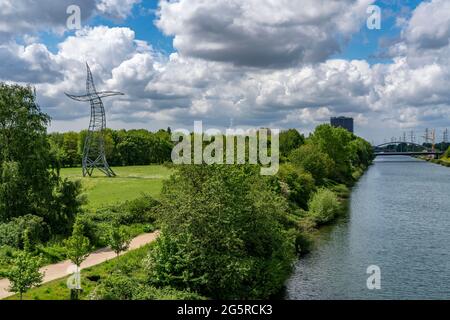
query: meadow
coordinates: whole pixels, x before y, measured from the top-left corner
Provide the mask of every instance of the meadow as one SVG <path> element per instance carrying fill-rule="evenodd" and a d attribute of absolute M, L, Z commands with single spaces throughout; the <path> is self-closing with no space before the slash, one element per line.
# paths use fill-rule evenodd
<path fill-rule="evenodd" d="M 84 206 L 88 209 L 96 209 L 100 207 L 138 198 L 141 194 L 147 194 L 157 199 L 159 198 L 160 193 L 162 186 L 164 180 L 168 178 L 173 171 L 168 167 L 161 165 L 150 165 L 146 166 L 113 167 L 113 169 L 117 176 L 113 178 L 108 178 L 99 171 L 94 171 L 93 177 L 82 177 L 81 168 L 63 168 L 61 171 L 61 177 L 71 180 L 81 180 L 83 187 L 83 191 L 87 198 L 88 203 Z"/>

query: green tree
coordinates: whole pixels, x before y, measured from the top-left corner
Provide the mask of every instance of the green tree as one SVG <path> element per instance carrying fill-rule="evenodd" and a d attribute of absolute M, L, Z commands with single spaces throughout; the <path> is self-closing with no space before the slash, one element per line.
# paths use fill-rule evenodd
<path fill-rule="evenodd" d="M 90 242 L 88 238 L 84 236 L 83 227 L 81 223 L 78 222 L 74 224 L 72 236 L 65 240 L 64 239 L 64 243 L 66 250 L 66 257 L 74 264 L 79 268 L 82 262 L 89 256 L 91 249 Z"/>
<path fill-rule="evenodd" d="M 343 182 L 346 183 L 352 181 L 351 153 L 348 146 L 351 141 L 355 138 L 353 134 L 342 128 L 335 128 L 329 125 L 319 125 L 309 139 L 310 143 L 319 148 L 319 150 L 327 154 L 334 161 L 335 165 L 332 171 L 332 178 L 339 182 Z"/>
<path fill-rule="evenodd" d="M 64 160 L 64 165 L 70 167 L 79 166 L 81 163 L 81 155 L 78 148 L 79 142 L 79 134 L 75 132 L 67 132 L 63 134 L 63 147 L 65 159 Z"/>
<path fill-rule="evenodd" d="M 41 262 L 41 259 L 34 256 L 27 251 L 24 250 L 17 253 L 16 257 L 13 260 L 10 268 L 5 275 L 10 282 L 10 286 L 9 291 L 20 294 L 19 295 L 21 301 L 23 298 L 23 294 L 33 287 L 42 284 L 43 274 L 39 270 Z"/>
<path fill-rule="evenodd" d="M 117 225 L 114 225 L 110 227 L 110 228 L 108 236 L 108 244 L 111 248 L 116 254 L 117 257 L 119 257 L 120 253 L 125 251 L 129 248 L 132 238 L 129 232 L 127 232 L 124 228 Z"/>
<path fill-rule="evenodd" d="M 312 143 L 308 143 L 293 151 L 292 151 L 289 158 L 292 164 L 299 167 L 303 168 L 307 171 L 311 173 L 315 180 L 319 185 L 324 183 L 325 179 L 330 177 L 335 164 L 334 162 L 327 153 L 321 151 L 318 146 L 316 146 Z"/>
<path fill-rule="evenodd" d="M 284 199 L 273 192 L 266 178 L 260 176 L 258 166 L 219 166 L 194 165 L 181 167 L 178 173 L 165 183 L 162 193 L 160 218 L 163 223 L 162 233 L 151 253 L 148 266 L 150 281 L 159 286 L 169 286 L 183 290 L 192 290 L 206 296 L 218 299 L 267 298 L 278 291 L 283 285 L 290 273 L 295 254 L 295 236 L 283 226 L 282 222 L 285 218 L 288 205 Z"/>
<path fill-rule="evenodd" d="M 0 179 L 0 222 L 8 221 L 15 217 L 29 214 L 41 217 L 54 229 L 53 222 L 57 220 L 61 223 L 70 225 L 70 221 L 64 221 L 67 212 L 61 209 L 62 205 L 55 211 L 55 192 L 62 182 L 58 175 L 58 165 L 57 155 L 52 151 L 46 131 L 50 118 L 42 112 L 36 102 L 35 92 L 32 88 L 15 85 L 0 84 L 0 168 L 1 172 Z M 78 196 L 75 188 L 73 193 L 66 196 L 74 198 Z M 53 218 L 58 215 L 58 219 Z"/>
<path fill-rule="evenodd" d="M 301 208 L 307 210 L 307 204 L 311 194 L 315 191 L 315 184 L 313 176 L 302 168 L 296 167 L 289 163 L 281 164 L 278 175 L 280 179 L 281 187 L 281 191 L 284 196 L 291 201 L 295 203 Z M 286 186 L 286 188 L 283 188 L 283 182 Z"/>
<path fill-rule="evenodd" d="M 302 135 L 295 129 L 289 129 L 289 130 L 281 132 L 279 137 L 280 153 L 280 154 L 282 158 L 286 158 L 290 155 L 291 151 L 296 149 L 305 143 L 305 139 L 303 135 Z"/>
<path fill-rule="evenodd" d="M 76 267 L 78 272 L 82 262 L 88 257 L 90 253 L 92 248 L 90 242 L 88 238 L 84 236 L 84 229 L 83 224 L 78 221 L 73 225 L 73 231 L 72 236 L 65 240 L 64 241 L 66 252 L 66 256 Z M 78 300 L 79 293 L 79 289 L 71 289 L 71 300 Z"/>
<path fill-rule="evenodd" d="M 5 197 L 3 193 L 0 197 L 2 202 L 0 216 L 7 219 L 17 216 L 22 212 L 31 213 L 35 212 L 45 216 L 50 205 L 54 183 L 54 176 L 48 171 L 50 160 L 49 146 L 46 135 L 46 128 L 49 122 L 49 117 L 40 111 L 39 107 L 35 102 L 35 93 L 30 87 L 24 87 L 13 85 L 0 84 L 0 163 L 6 162 L 15 163 L 14 173 L 15 177 L 14 182 L 20 181 L 21 188 L 15 191 L 13 197 Z M 12 180 L 0 181 L 3 186 L 2 190 L 8 190 L 7 184 Z"/>

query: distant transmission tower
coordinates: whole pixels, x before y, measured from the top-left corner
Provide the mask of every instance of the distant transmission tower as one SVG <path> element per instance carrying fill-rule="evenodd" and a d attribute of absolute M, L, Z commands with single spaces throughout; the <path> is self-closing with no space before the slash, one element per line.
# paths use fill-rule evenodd
<path fill-rule="evenodd" d="M 449 133 L 447 128 L 446 128 L 443 133 L 443 143 L 448 144 L 449 140 Z"/>
<path fill-rule="evenodd" d="M 86 62 L 87 71 L 86 90 L 86 95 L 78 96 L 67 94 L 66 95 L 73 100 L 85 102 L 90 102 L 91 112 L 90 123 L 84 146 L 82 163 L 83 171 L 83 176 L 87 175 L 91 176 L 94 169 L 96 168 L 101 171 L 109 177 L 115 176 L 114 171 L 109 166 L 106 159 L 104 140 L 104 131 L 106 128 L 106 120 L 104 106 L 101 98 L 119 95 L 123 95 L 123 93 L 110 91 L 97 92 L 94 83 L 92 74 L 89 66 Z"/>
<path fill-rule="evenodd" d="M 425 141 L 425 142 L 427 145 L 430 139 L 430 132 L 428 128 L 426 128 L 425 131 L 425 135 L 423 137 Z"/>

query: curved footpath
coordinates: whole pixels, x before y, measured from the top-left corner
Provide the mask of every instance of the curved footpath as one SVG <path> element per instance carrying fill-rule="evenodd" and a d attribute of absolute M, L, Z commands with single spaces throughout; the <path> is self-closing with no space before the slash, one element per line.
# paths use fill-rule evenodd
<path fill-rule="evenodd" d="M 42 283 L 45 283 L 68 276 L 67 271 L 73 264 L 68 260 L 62 262 L 46 266 L 39 270 L 44 273 L 44 278 Z M 88 268 L 103 263 L 116 257 L 116 254 L 109 248 L 103 248 L 91 253 L 81 265 L 81 269 Z M 157 230 L 157 232 L 140 235 L 133 239 L 128 250 L 122 254 L 139 248 L 154 241 L 158 237 L 159 233 Z M 0 300 L 15 294 L 8 291 L 10 284 L 7 279 L 0 279 Z"/>

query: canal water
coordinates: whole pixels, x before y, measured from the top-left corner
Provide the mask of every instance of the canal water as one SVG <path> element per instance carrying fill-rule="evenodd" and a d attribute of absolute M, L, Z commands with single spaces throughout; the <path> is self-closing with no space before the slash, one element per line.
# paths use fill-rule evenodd
<path fill-rule="evenodd" d="M 353 189 L 348 214 L 332 226 L 321 229 L 314 250 L 296 263 L 295 270 L 287 284 L 286 299 L 450 299 L 450 168 L 440 166 L 408 157 L 379 157 Z M 380 267 L 381 283 L 380 290 L 368 290 L 367 285 L 367 268 L 373 265 Z"/>

